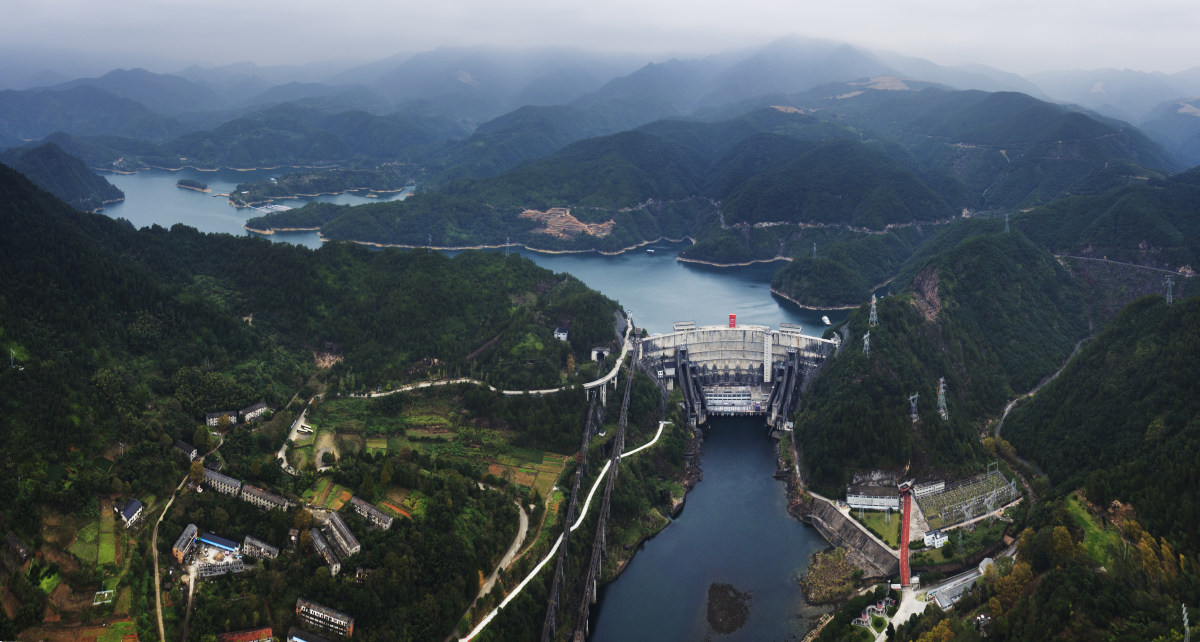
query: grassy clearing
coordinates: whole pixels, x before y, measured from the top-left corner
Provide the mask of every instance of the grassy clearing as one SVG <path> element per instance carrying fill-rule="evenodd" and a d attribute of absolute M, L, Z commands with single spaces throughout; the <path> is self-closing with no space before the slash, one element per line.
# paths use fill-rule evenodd
<path fill-rule="evenodd" d="M 997 520 L 990 522 L 986 520 L 973 524 L 974 530 L 969 527 L 960 527 L 947 531 L 949 540 L 943 548 L 914 552 L 911 559 L 912 565 L 938 565 L 959 562 L 992 544 L 1003 536 L 1007 523 Z"/>
<path fill-rule="evenodd" d="M 116 564 L 116 558 L 115 518 L 113 513 L 102 509 L 100 517 L 100 524 L 98 545 L 97 562 L 98 565 L 109 564 Z"/>
<path fill-rule="evenodd" d="M 99 532 L 99 521 L 91 521 L 77 530 L 75 541 L 71 543 L 68 550 L 83 562 L 95 564 L 97 556 L 97 544 Z"/>
<path fill-rule="evenodd" d="M 389 448 L 388 439 L 385 435 L 374 435 L 365 439 L 366 449 L 368 453 L 388 452 Z"/>
<path fill-rule="evenodd" d="M 1096 518 L 1076 496 L 1072 495 L 1068 498 L 1067 505 L 1068 511 L 1071 516 L 1085 531 L 1084 544 L 1089 554 L 1097 563 L 1107 566 L 1109 562 L 1109 548 L 1118 549 L 1121 543 L 1121 536 L 1115 525 L 1110 524 L 1106 527 L 1102 527 Z"/>
<path fill-rule="evenodd" d="M 114 614 L 125 616 L 129 615 L 132 599 L 132 591 L 130 587 L 125 587 L 119 591 L 114 606 Z"/>
<path fill-rule="evenodd" d="M 861 519 L 859 510 L 851 510 L 852 516 L 857 520 L 863 523 L 890 547 L 898 550 L 900 539 L 900 529 L 902 521 L 901 513 L 897 511 L 891 512 L 890 517 L 883 511 L 863 511 Z"/>
<path fill-rule="evenodd" d="M 106 627 L 95 627 L 89 628 L 84 631 L 81 639 L 94 639 L 98 642 L 122 642 L 126 636 L 136 636 L 137 632 L 137 627 L 135 623 L 127 620 L 123 621 L 111 623 Z"/>
<path fill-rule="evenodd" d="M 408 422 L 406 415 L 428 406 L 417 396 L 413 403 L 407 404 L 402 415 L 389 415 L 378 411 L 382 401 L 375 399 L 347 398 L 326 401 L 322 403 L 316 415 L 310 417 L 310 423 L 315 427 L 329 428 L 334 427 L 341 432 L 348 432 L 374 434 L 398 434 L 403 432 Z M 442 414 L 435 411 L 429 414 Z"/>
<path fill-rule="evenodd" d="M 60 573 L 55 573 L 47 577 L 42 578 L 39 583 L 39 587 L 46 595 L 50 595 L 57 587 L 61 581 L 62 578 Z"/>

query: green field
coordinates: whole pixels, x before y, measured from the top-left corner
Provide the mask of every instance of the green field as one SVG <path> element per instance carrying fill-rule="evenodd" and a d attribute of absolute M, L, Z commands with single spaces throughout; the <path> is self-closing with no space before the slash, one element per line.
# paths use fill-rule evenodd
<path fill-rule="evenodd" d="M 92 521 L 77 530 L 75 541 L 70 546 L 68 550 L 84 563 L 95 563 L 97 556 L 97 544 L 100 527 L 98 521 Z"/>
<path fill-rule="evenodd" d="M 368 453 L 384 452 L 385 454 L 389 449 L 389 440 L 386 436 L 380 435 L 376 435 L 365 439 L 366 448 Z"/>
<path fill-rule="evenodd" d="M 1083 543 L 1092 559 L 1098 563 L 1107 566 L 1109 559 L 1109 549 L 1120 550 L 1121 542 L 1121 536 L 1116 526 L 1111 524 L 1104 528 L 1076 496 L 1072 495 L 1068 498 L 1067 505 L 1068 511 L 1071 516 L 1085 531 Z"/>
<path fill-rule="evenodd" d="M 340 432 L 383 434 L 401 433 L 406 425 L 406 418 L 402 416 L 394 416 L 379 412 L 379 406 L 385 402 L 379 399 L 344 398 L 324 401 L 315 416 L 310 416 L 309 422 L 312 426 L 320 428 L 333 428 Z M 406 413 L 410 409 L 405 407 Z"/>
<path fill-rule="evenodd" d="M 102 509 L 100 517 L 99 538 L 98 542 L 97 565 L 116 564 L 116 554 L 115 515 L 110 511 Z"/>
<path fill-rule="evenodd" d="M 902 517 L 900 512 L 894 510 L 890 515 L 890 521 L 884 511 L 861 511 L 862 518 L 859 510 L 852 510 L 851 513 L 854 519 L 858 520 L 866 525 L 890 547 L 898 550 Z"/>
<path fill-rule="evenodd" d="M 302 499 L 306 502 L 322 508 L 339 510 L 353 493 L 349 489 L 335 483 L 329 477 L 321 477 L 313 487 L 302 494 Z"/>

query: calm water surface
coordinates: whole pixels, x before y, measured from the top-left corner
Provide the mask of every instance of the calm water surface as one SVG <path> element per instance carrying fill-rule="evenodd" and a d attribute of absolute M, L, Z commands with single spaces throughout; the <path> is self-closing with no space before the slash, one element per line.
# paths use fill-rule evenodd
<path fill-rule="evenodd" d="M 773 479 L 775 441 L 766 437 L 760 420 L 748 418 L 713 418 L 703 450 L 704 479 L 688 495 L 685 509 L 674 523 L 643 545 L 624 573 L 601 593 L 590 641 L 661 640 L 800 640 L 818 610 L 805 604 L 795 577 L 806 566 L 808 555 L 826 545 L 816 532 L 787 516 L 784 486 Z M 821 312 L 808 311 L 769 293 L 769 282 L 781 263 L 723 269 L 675 261 L 682 244 L 661 243 L 613 257 L 596 254 L 543 254 L 522 250 L 518 253 L 555 272 L 569 273 L 633 311 L 637 324 L 653 333 L 671 332 L 673 321 L 689 320 L 702 324 L 727 324 L 729 314 L 736 314 L 739 323 L 778 326 L 781 322 L 801 323 L 806 334 L 822 334 Z M 205 181 L 214 193 L 229 192 L 239 183 L 282 175 L 282 170 L 200 172 L 185 170 L 177 172 L 154 171 L 107 177 L 126 193 L 126 202 L 105 209 L 109 216 L 126 218 L 139 227 L 183 223 L 203 231 L 248 235 L 241 225 L 257 211 L 235 209 L 223 198 L 175 187 L 180 177 Z M 708 588 L 712 583 L 725 583 L 750 596 L 747 622 L 732 634 L 718 634 L 707 625 Z M 314 247 L 321 245 L 315 232 L 277 233 L 266 238 Z M 339 203 L 362 203 L 380 200 L 346 194 L 315 199 Z M 846 311 L 825 311 L 834 323 L 845 317 Z M 304 201 L 280 202 L 298 208 Z"/>
<path fill-rule="evenodd" d="M 813 530 L 787 515 L 785 486 L 770 476 L 775 469 L 774 441 L 765 436 L 761 420 L 754 418 L 716 418 L 711 420 L 703 448 L 703 480 L 687 495 L 685 507 L 677 519 L 656 537 L 647 541 L 621 576 L 601 592 L 589 642 L 617 642 L 633 640 L 800 640 L 814 617 L 826 610 L 806 605 L 796 575 L 807 566 L 808 556 L 827 545 Z M 709 586 L 720 582 L 750 595 L 747 619 L 742 627 L 726 635 L 713 631 L 707 622 Z"/>
<path fill-rule="evenodd" d="M 167 228 L 176 223 L 183 223 L 204 232 L 228 233 L 235 235 L 253 235 L 242 227 L 247 219 L 261 215 L 258 211 L 246 208 L 238 209 L 229 204 L 227 198 L 213 195 L 232 192 L 238 184 L 277 177 L 287 173 L 286 169 L 241 171 L 224 169 L 213 172 L 189 169 L 177 171 L 149 170 L 127 175 L 105 174 L 106 178 L 127 194 L 124 202 L 107 206 L 104 213 L 115 218 L 125 218 L 139 228 L 157 224 Z M 299 208 L 309 201 L 331 202 L 341 204 L 357 204 L 402 198 L 403 194 L 397 193 L 375 198 L 368 198 L 354 194 L 329 195 L 300 200 L 278 200 L 279 204 Z M 295 243 L 315 249 L 322 244 L 316 232 L 292 232 L 267 235 L 270 240 Z M 187 177 L 208 184 L 211 194 L 176 187 L 175 182 Z"/>

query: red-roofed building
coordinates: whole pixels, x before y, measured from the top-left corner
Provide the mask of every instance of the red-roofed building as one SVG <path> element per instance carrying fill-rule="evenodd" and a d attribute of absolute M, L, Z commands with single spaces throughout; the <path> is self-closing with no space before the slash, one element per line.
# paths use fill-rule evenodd
<path fill-rule="evenodd" d="M 217 637 L 218 642 L 270 642 L 273 638 L 273 630 L 269 627 L 219 634 Z"/>

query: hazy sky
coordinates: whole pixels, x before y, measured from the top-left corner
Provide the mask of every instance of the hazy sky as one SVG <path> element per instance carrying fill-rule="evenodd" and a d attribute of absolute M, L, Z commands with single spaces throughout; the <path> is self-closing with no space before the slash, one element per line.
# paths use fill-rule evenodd
<path fill-rule="evenodd" d="M 786 34 L 832 39 L 928 59 L 941 64 L 977 62 L 1020 73 L 1049 69 L 1111 67 L 1173 72 L 1200 65 L 1200 3 L 1193 0 L 1143 0 L 1131 3 L 1108 0 L 1010 0 L 986 2 L 967 0 L 685 0 L 424 0 L 420 1 L 318 0 L 0 0 L 0 43 L 6 46 L 56 47 L 102 51 L 122 61 L 141 60 L 141 66 L 164 72 L 177 61 L 205 61 L 220 64 L 249 60 L 262 65 L 302 63 L 324 60 L 369 60 L 446 45 L 569 45 L 587 49 L 622 50 L 649 54 L 713 52 L 734 47 L 760 44 Z"/>

